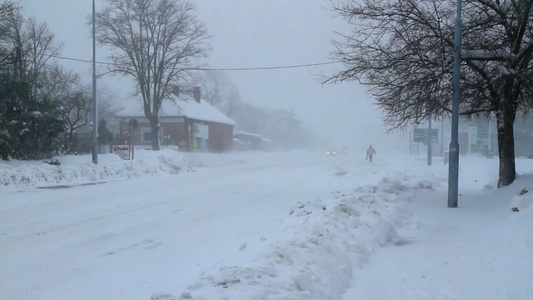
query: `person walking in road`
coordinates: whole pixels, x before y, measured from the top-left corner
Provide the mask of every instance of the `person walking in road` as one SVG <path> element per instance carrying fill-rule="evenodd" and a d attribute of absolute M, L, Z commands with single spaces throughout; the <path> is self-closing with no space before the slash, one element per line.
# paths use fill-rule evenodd
<path fill-rule="evenodd" d="M 366 158 L 371 162 L 372 162 L 373 156 L 377 154 L 376 150 L 371 146 L 373 145 L 370 145 L 366 152 L 367 156 Z"/>

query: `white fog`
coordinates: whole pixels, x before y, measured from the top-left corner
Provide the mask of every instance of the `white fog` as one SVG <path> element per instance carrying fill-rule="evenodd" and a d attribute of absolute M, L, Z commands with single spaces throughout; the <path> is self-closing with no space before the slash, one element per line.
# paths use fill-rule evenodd
<path fill-rule="evenodd" d="M 97 164 L 91 154 L 92 122 L 86 117 L 87 124 L 75 132 L 77 146 L 85 144 L 84 150 L 61 149 L 46 157 L 27 159 L 9 157 L 0 160 L 0 300 L 427 300 L 533 300 L 533 153 L 516 157 L 516 181 L 498 188 L 500 168 L 494 122 L 462 126 L 462 137 L 480 139 L 487 151 L 478 151 L 476 143 L 462 144 L 459 161 L 458 208 L 448 208 L 450 121 L 438 119 L 432 124 L 439 132 L 429 164 L 426 147 L 412 127 L 393 130 L 384 124 L 385 114 L 359 82 L 321 83 L 344 67 L 333 58 L 335 33 L 348 33 L 352 28 L 332 11 L 333 0 L 193 0 L 196 16 L 207 28 L 209 50 L 206 57 L 193 61 L 189 81 L 171 89 L 170 98 L 189 92 L 187 105 L 166 107 L 153 128 L 131 79 L 109 74 L 111 49 L 96 45 L 98 100 L 111 136 L 101 147 Z M 90 21 L 93 2 L 99 12 L 109 0 L 20 0 L 23 16 L 45 22 L 63 48 L 49 62 L 79 74 L 88 92 L 91 86 L 93 48 Z M 222 83 L 222 102 L 207 104 L 217 89 L 202 91 L 202 99 L 196 99 L 196 90 L 209 73 Z M 161 151 L 151 151 L 152 141 L 161 141 Z M 427 124 L 421 123 L 417 129 L 427 137 Z M 178 139 L 169 128 L 182 130 Z M 10 134 L 0 126 L 0 138 Z M 158 139 L 152 139 L 152 132 L 163 132 Z M 34 149 L 47 143 L 36 139 Z"/>
<path fill-rule="evenodd" d="M 283 67 L 332 62 L 331 54 L 334 50 L 331 41 L 337 37 L 335 31 L 347 30 L 345 23 L 331 11 L 330 0 L 264 1 L 251 1 L 231 0 L 225 1 L 199 0 L 195 2 L 199 19 L 205 23 L 210 37 L 208 41 L 212 49 L 207 58 L 198 62 L 198 66 L 219 69 Z M 330 75 L 342 66 L 340 63 L 305 67 L 264 70 L 224 71 L 238 89 L 243 101 L 257 107 L 272 110 L 282 109 L 292 111 L 305 128 L 310 129 L 315 135 L 313 146 L 321 149 L 346 146 L 363 153 L 369 144 L 374 144 L 382 151 L 409 150 L 408 140 L 402 132 L 387 133 L 388 128 L 384 125 L 380 109 L 374 105 L 372 99 L 357 82 L 321 85 L 321 75 Z M 23 0 L 25 13 L 47 23 L 57 40 L 65 44 L 61 56 L 92 61 L 92 43 L 90 27 L 86 23 L 91 16 L 92 2 L 87 0 L 85 5 L 67 0 Z M 116 100 L 120 103 L 132 100 L 133 85 L 130 81 L 119 76 L 107 75 L 98 79 L 97 86 L 108 94 L 116 95 Z M 92 71 L 90 62 L 77 62 L 63 59 L 57 61 L 84 75 L 89 84 Z M 105 62 L 110 53 L 108 49 L 97 48 L 97 61 Z M 105 2 L 96 0 L 96 9 L 101 8 Z M 99 72 L 105 72 L 105 66 L 98 66 Z"/>

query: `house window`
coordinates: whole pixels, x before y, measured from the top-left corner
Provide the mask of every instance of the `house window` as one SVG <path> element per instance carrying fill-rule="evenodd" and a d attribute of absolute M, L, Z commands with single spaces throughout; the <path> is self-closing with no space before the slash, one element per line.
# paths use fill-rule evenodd
<path fill-rule="evenodd" d="M 151 141 L 152 132 L 151 134 L 151 128 L 147 127 L 143 127 L 140 129 L 140 133 L 141 143 L 150 143 Z"/>
<path fill-rule="evenodd" d="M 147 144 L 151 143 L 153 136 L 152 132 L 150 127 L 144 127 L 140 129 L 141 136 L 141 143 L 146 144 Z M 163 136 L 163 128 L 161 127 L 159 131 L 160 131 L 159 138 L 161 142 L 161 140 Z"/>
<path fill-rule="evenodd" d="M 143 135 L 143 140 L 146 141 L 151 141 L 152 139 L 152 133 L 150 132 L 144 132 Z"/>

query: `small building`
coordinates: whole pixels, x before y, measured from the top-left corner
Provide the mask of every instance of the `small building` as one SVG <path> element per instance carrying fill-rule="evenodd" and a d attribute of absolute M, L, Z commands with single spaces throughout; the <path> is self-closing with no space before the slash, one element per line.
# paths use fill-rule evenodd
<path fill-rule="evenodd" d="M 533 117 L 528 114 L 517 114 L 514 124 L 515 150 L 515 156 L 522 156 L 530 158 L 533 158 Z"/>
<path fill-rule="evenodd" d="M 234 134 L 233 139 L 234 145 L 234 149 L 243 151 L 246 150 L 269 150 L 270 140 L 265 138 L 258 134 L 241 131 Z"/>
<path fill-rule="evenodd" d="M 233 145 L 233 129 L 236 123 L 209 103 L 202 100 L 198 102 L 192 99 L 178 102 L 168 101 L 164 102 L 159 113 L 160 127 L 159 137 L 161 146 L 177 146 L 181 151 L 196 152 L 223 152 L 231 150 Z M 138 145 L 150 147 L 152 136 L 149 120 L 145 117 L 142 103 L 137 102 L 135 106 L 123 110 L 116 114 L 120 128 L 119 143 Z"/>

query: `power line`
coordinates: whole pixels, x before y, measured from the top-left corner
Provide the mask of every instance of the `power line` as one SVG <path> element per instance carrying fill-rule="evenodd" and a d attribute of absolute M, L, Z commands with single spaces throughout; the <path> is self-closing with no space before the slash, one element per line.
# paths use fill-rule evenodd
<path fill-rule="evenodd" d="M 255 67 L 233 68 L 186 68 L 186 69 L 190 70 L 194 70 L 217 71 L 242 71 L 265 70 L 285 69 L 296 68 L 310 67 L 314 66 L 325 65 L 341 63 L 341 61 L 333 61 L 329 62 L 313 63 L 308 64 L 290 65 L 281 66 L 259 67 Z"/>
<path fill-rule="evenodd" d="M 317 66 L 323 65 L 327 65 L 341 63 L 341 61 L 331 61 L 329 62 L 325 62 L 304 64 L 290 65 L 279 66 L 257 67 L 228 68 L 213 68 L 195 67 L 185 68 L 183 69 L 188 70 L 195 71 L 193 70 L 202 71 L 244 71 L 267 70 L 288 69 L 297 68 L 301 68 Z M 52 57 L 59 59 L 80 62 L 88 63 L 92 63 L 92 60 L 81 59 L 68 57 L 57 55 L 49 55 Z M 104 65 L 113 65 L 113 63 L 106 62 L 96 61 L 97 64 Z"/>
<path fill-rule="evenodd" d="M 68 57 L 61 56 L 52 54 L 48 56 L 63 60 L 68 60 L 72 61 L 88 63 L 92 63 L 92 60 L 81 59 Z M 113 65 L 112 63 L 106 62 L 96 61 L 97 64 L 106 65 Z"/>

